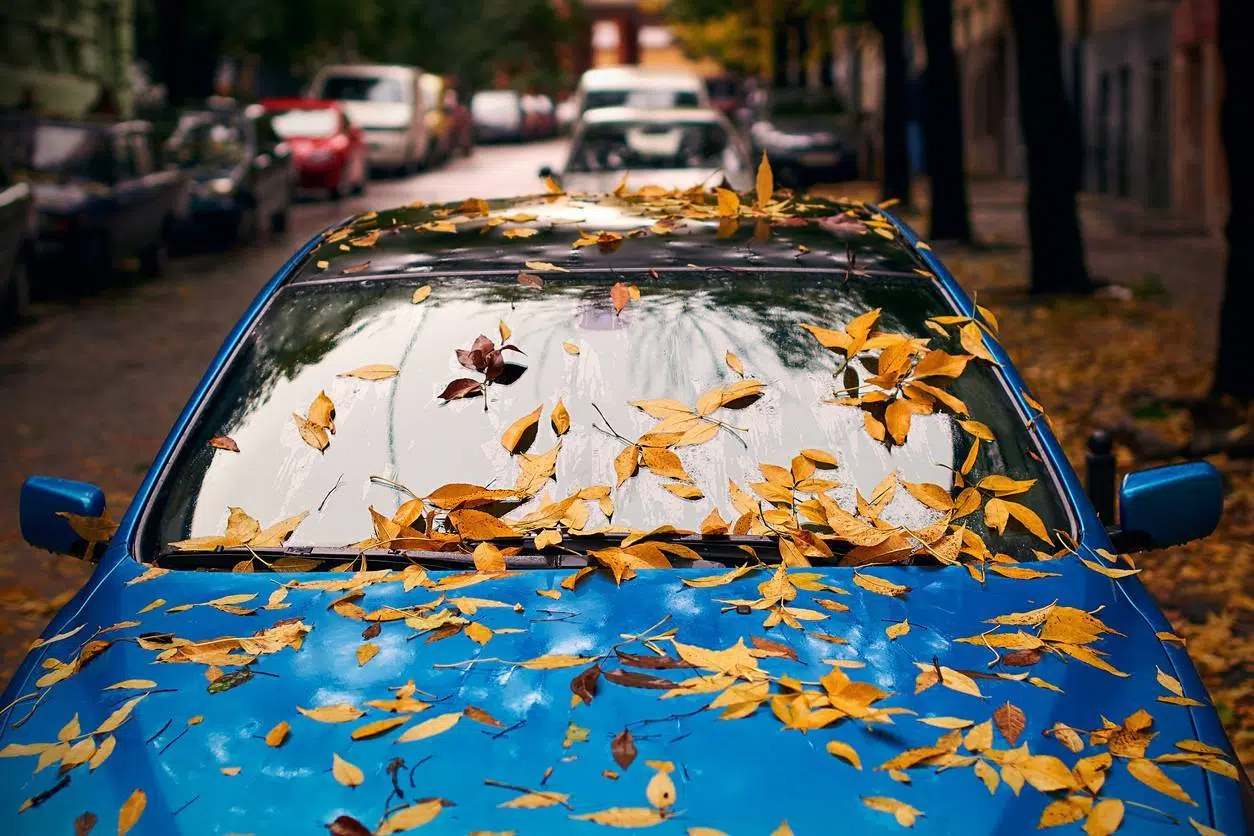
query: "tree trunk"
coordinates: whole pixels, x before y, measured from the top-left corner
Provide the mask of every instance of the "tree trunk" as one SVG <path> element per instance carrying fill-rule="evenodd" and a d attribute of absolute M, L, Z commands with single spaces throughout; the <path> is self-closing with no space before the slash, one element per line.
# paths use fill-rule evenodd
<path fill-rule="evenodd" d="M 958 71 L 952 36 L 953 27 L 952 0 L 922 0 L 922 23 L 927 55 L 927 65 L 924 81 L 926 157 L 931 192 L 930 211 L 930 237 L 934 240 L 953 240 L 967 242 L 972 238 L 965 172 L 963 123 Z"/>
<path fill-rule="evenodd" d="M 910 206 L 910 165 L 907 145 L 906 102 L 907 96 L 904 39 L 903 0 L 875 0 L 870 5 L 871 20 L 881 37 L 884 75 L 883 80 L 883 183 L 882 195 L 885 200 L 897 198 L 902 206 Z"/>
<path fill-rule="evenodd" d="M 1247 402 L 1254 400 L 1254 359 L 1243 338 L 1254 310 L 1254 160 L 1249 152 L 1254 145 L 1254 123 L 1249 116 L 1254 110 L 1254 51 L 1249 46 L 1247 37 L 1254 20 L 1249 0 L 1220 0 L 1218 21 L 1218 44 L 1223 70 L 1224 91 L 1221 114 L 1221 134 L 1227 162 L 1230 207 L 1226 228 L 1228 255 L 1223 302 L 1220 315 L 1219 342 L 1212 391 L 1214 397 L 1231 396 Z"/>
<path fill-rule="evenodd" d="M 1066 98 L 1061 67 L 1061 40 L 1055 4 L 1046 0 L 1008 0 L 1017 55 L 1018 101 L 1022 134 L 1027 154 L 1028 180 L 1027 216 L 1031 257 L 1031 290 L 1033 294 L 1087 293 L 1093 290 L 1086 268 L 1076 200 L 1080 177 L 1080 145 L 1075 119 Z"/>

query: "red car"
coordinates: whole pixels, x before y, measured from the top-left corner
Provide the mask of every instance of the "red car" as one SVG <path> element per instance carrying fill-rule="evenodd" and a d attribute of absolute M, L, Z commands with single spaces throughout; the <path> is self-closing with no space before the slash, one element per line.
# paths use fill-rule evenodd
<path fill-rule="evenodd" d="M 314 99 L 286 98 L 264 100 L 262 104 L 271 116 L 272 128 L 291 148 L 299 186 L 303 188 L 327 190 L 332 199 L 338 199 L 347 193 L 360 194 L 364 192 L 368 175 L 365 144 L 362 130 L 351 123 L 339 105 L 333 101 Z"/>

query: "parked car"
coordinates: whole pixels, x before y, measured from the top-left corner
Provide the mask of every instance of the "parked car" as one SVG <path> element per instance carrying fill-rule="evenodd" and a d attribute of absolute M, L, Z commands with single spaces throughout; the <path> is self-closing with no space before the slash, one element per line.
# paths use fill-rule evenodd
<path fill-rule="evenodd" d="M 449 128 L 449 134 L 451 138 L 451 153 L 469 156 L 473 149 L 474 141 L 474 128 L 470 111 L 455 88 L 450 86 L 445 89 L 443 99 L 443 108 Z"/>
<path fill-rule="evenodd" d="M 604 193 L 613 191 L 627 174 L 631 187 L 653 186 L 681 190 L 703 185 L 712 187 L 727 182 L 733 189 L 747 190 L 753 186 L 754 174 L 746 148 L 724 115 L 712 109 L 669 109 L 601 108 L 587 112 L 575 130 L 567 160 L 560 173 L 560 183 L 565 190 L 577 193 Z M 552 175 L 553 171 L 546 166 L 540 173 L 541 178 Z"/>
<path fill-rule="evenodd" d="M 338 103 L 328 99 L 267 99 L 261 103 L 270 117 L 270 128 L 290 149 L 295 171 L 296 184 L 299 188 L 324 190 L 336 201 L 346 194 L 363 194 L 368 180 L 368 167 L 364 136 L 360 127 L 352 124 Z"/>
<path fill-rule="evenodd" d="M 166 156 L 192 178 L 189 233 L 207 233 L 226 243 L 254 241 L 264 230 L 279 235 L 286 231 L 296 181 L 291 148 L 272 128 L 272 116 L 261 105 L 251 105 L 241 110 L 233 107 L 185 112 L 166 144 Z"/>
<path fill-rule="evenodd" d="M 675 70 L 647 69 L 636 67 L 602 67 L 586 70 L 581 77 L 575 93 L 579 114 L 601 107 L 667 108 L 710 107 L 710 101 L 704 83 L 695 73 Z"/>
<path fill-rule="evenodd" d="M 522 96 L 521 100 L 524 116 L 524 134 L 529 139 L 544 139 L 556 135 L 556 122 L 555 107 L 550 97 L 540 94 L 528 94 Z"/>
<path fill-rule="evenodd" d="M 506 90 L 492 90 L 476 92 L 471 100 L 470 110 L 476 143 L 510 141 L 515 142 L 523 140 L 525 136 L 525 122 L 521 96 L 516 91 Z"/>
<path fill-rule="evenodd" d="M 839 101 L 829 97 L 777 94 L 773 93 L 765 97 L 763 106 L 754 114 L 749 133 L 755 157 L 765 151 L 772 162 L 779 184 L 788 188 L 803 189 L 818 183 L 847 181 L 858 177 L 857 155 L 852 139 L 852 133 Z"/>
<path fill-rule="evenodd" d="M 412 172 L 430 164 L 434 143 L 427 124 L 427 110 L 421 90 L 422 71 L 414 67 L 383 65 L 338 65 L 324 68 L 316 74 L 309 91 L 309 97 L 338 101 L 353 122 L 365 131 L 368 158 L 371 166 L 383 170 Z"/>
<path fill-rule="evenodd" d="M 574 96 L 568 96 L 557 104 L 555 110 L 555 116 L 559 133 L 566 134 L 570 133 L 579 116 L 578 103 Z"/>
<path fill-rule="evenodd" d="M 124 259 L 139 257 L 141 269 L 150 276 L 165 273 L 172 236 L 188 211 L 187 178 L 179 171 L 158 166 L 151 142 L 151 125 L 142 121 L 75 120 L 39 119 L 35 129 L 33 153 L 28 174 L 32 182 L 37 214 L 37 230 L 31 268 L 38 276 L 86 290 L 101 286 Z"/>
<path fill-rule="evenodd" d="M 35 229 L 34 202 L 29 184 L 15 181 L 9 172 L 9 166 L 0 161 L 0 328 L 19 323 L 28 315 L 31 290 L 27 267 L 32 254 Z"/>
<path fill-rule="evenodd" d="M 1112 537 L 996 335 L 997 326 L 907 228 L 873 205 L 774 198 L 762 193 L 582 199 L 561 195 L 372 212 L 318 234 L 283 266 L 230 332 L 115 529 L 98 486 L 34 476 L 21 489 L 21 531 L 38 548 L 99 556 L 95 573 L 52 620 L 0 698 L 0 822 L 7 833 L 60 833 L 100 817 L 133 833 L 363 833 L 505 831 L 602 834 L 612 825 L 762 834 L 787 828 L 800 833 L 1027 833 L 1058 818 L 1090 833 L 1179 834 L 1186 819 L 1230 834 L 1249 833 L 1240 766 L 1185 648 L 1120 551 L 1188 542 L 1212 531 L 1222 510 L 1220 474 L 1207 463 L 1184 463 L 1126 475 Z"/>

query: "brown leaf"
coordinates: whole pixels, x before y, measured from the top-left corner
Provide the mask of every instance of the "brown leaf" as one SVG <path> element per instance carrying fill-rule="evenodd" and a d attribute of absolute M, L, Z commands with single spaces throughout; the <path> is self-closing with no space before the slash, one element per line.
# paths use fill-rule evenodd
<path fill-rule="evenodd" d="M 468 706 L 463 713 L 467 718 L 485 725 L 500 728 L 504 726 L 502 722 L 498 720 L 485 710 L 476 706 Z"/>
<path fill-rule="evenodd" d="M 236 453 L 240 452 L 238 445 L 234 440 L 226 436 L 215 436 L 209 440 L 208 444 L 212 447 Z"/>
<path fill-rule="evenodd" d="M 329 832 L 329 836 L 372 836 L 371 831 L 367 828 L 358 820 L 348 815 L 342 815 L 326 826 Z"/>
<path fill-rule="evenodd" d="M 597 690 L 597 683 L 601 675 L 602 670 L 599 664 L 594 664 L 581 672 L 572 679 L 570 683 L 571 691 L 586 704 L 591 705 Z"/>
<path fill-rule="evenodd" d="M 94 813 L 88 811 L 79 815 L 75 820 L 75 836 L 87 836 L 92 830 L 97 822 L 98 818 Z"/>
<path fill-rule="evenodd" d="M 478 381 L 467 378 L 460 378 L 451 381 L 437 397 L 446 401 L 482 394 L 484 386 Z"/>
<path fill-rule="evenodd" d="M 569 413 L 562 400 L 560 397 L 551 414 L 551 423 L 555 433 L 558 436 L 564 435 L 570 428 L 570 418 Z"/>
<path fill-rule="evenodd" d="M 611 752 L 614 760 L 624 770 L 629 768 L 637 756 L 637 749 L 629 729 L 625 729 L 613 738 L 611 745 Z"/>
<path fill-rule="evenodd" d="M 616 313 L 620 313 L 628 304 L 631 298 L 631 294 L 627 284 L 619 282 L 614 284 L 611 290 L 611 300 Z"/>
<path fill-rule="evenodd" d="M 678 687 L 677 683 L 672 680 L 617 668 L 603 672 L 604 678 L 616 684 L 631 687 L 647 689 L 668 690 Z"/>
<path fill-rule="evenodd" d="M 637 472 L 641 448 L 633 445 L 625 448 L 614 460 L 614 467 L 617 477 L 617 486 L 620 486 Z"/>
<path fill-rule="evenodd" d="M 780 656 L 795 662 L 799 660 L 797 653 L 790 647 L 782 643 L 771 640 L 760 636 L 755 635 L 751 637 L 751 642 L 755 648 L 775 656 Z"/>
<path fill-rule="evenodd" d="M 522 286 L 537 289 L 542 289 L 544 285 L 543 278 L 534 273 L 521 272 L 518 276 L 518 283 Z"/>
<path fill-rule="evenodd" d="M 1026 725 L 1026 716 L 1022 710 L 1007 701 L 993 713 L 993 721 L 1002 735 L 1011 746 L 1015 746 Z"/>
<path fill-rule="evenodd" d="M 668 656 L 627 653 L 622 651 L 616 651 L 616 655 L 621 664 L 651 670 L 674 669 L 688 669 L 692 667 L 690 663 L 683 660 Z"/>

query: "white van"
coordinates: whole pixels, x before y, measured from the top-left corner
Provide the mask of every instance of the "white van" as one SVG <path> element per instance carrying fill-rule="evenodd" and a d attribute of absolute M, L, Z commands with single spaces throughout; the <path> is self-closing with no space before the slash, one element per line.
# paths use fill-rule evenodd
<path fill-rule="evenodd" d="M 594 68 L 583 73 L 576 90 L 577 112 L 579 116 L 589 110 L 606 107 L 657 108 L 705 108 L 710 106 L 707 90 L 701 78 L 694 73 L 674 70 L 648 69 L 627 66 Z"/>
<path fill-rule="evenodd" d="M 390 65 L 340 65 L 324 67 L 314 78 L 308 94 L 313 98 L 336 101 L 343 107 L 352 123 L 362 128 L 365 135 L 367 159 L 372 167 L 413 171 L 430 162 L 432 138 L 429 133 L 426 117 L 426 107 L 420 87 L 422 71 L 413 67 Z"/>

